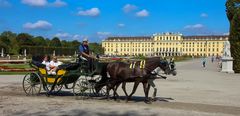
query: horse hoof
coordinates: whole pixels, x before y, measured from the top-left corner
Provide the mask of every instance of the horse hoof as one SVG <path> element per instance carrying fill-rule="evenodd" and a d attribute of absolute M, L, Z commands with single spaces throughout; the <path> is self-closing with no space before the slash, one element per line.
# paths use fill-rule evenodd
<path fill-rule="evenodd" d="M 149 100 L 148 100 L 143 101 L 147 104 L 151 104 L 153 103 Z"/>
<path fill-rule="evenodd" d="M 151 98 L 151 101 L 155 102 L 156 100 L 157 102 L 157 98 Z"/>
<path fill-rule="evenodd" d="M 127 100 L 129 99 L 125 100 L 125 103 L 128 103 L 129 100 Z"/>

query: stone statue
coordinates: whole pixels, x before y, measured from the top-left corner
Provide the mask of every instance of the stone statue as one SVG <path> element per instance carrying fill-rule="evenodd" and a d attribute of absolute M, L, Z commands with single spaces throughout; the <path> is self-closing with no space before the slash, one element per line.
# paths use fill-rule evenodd
<path fill-rule="evenodd" d="M 222 52 L 224 52 L 223 56 L 226 57 L 231 57 L 230 44 L 229 40 L 228 42 L 227 40 L 224 44 L 224 51 Z"/>

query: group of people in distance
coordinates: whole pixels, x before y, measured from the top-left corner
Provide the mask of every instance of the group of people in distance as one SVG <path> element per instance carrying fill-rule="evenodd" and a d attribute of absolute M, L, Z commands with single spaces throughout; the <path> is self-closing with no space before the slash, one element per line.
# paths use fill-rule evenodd
<path fill-rule="evenodd" d="M 58 66 L 62 64 L 62 62 L 58 61 L 57 57 L 55 55 L 52 59 L 51 61 L 50 56 L 45 56 L 43 60 L 42 64 L 46 65 L 46 69 L 49 75 L 56 75 L 56 72 L 58 68 Z"/>

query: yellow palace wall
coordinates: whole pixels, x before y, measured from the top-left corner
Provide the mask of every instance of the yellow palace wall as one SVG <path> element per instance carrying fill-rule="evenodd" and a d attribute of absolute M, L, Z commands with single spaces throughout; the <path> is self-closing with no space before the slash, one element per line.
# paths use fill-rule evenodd
<path fill-rule="evenodd" d="M 151 37 L 110 37 L 105 40 L 102 41 L 102 47 L 103 47 L 105 51 L 105 55 L 117 55 L 121 56 L 125 55 L 130 56 L 142 55 L 147 56 L 180 56 L 184 55 L 195 56 L 211 56 L 222 55 L 222 53 L 224 46 L 224 42 L 228 40 L 228 36 L 221 36 L 223 35 L 217 36 L 183 36 L 182 34 L 176 33 L 177 34 L 169 33 L 165 33 L 161 34 L 155 34 Z"/>

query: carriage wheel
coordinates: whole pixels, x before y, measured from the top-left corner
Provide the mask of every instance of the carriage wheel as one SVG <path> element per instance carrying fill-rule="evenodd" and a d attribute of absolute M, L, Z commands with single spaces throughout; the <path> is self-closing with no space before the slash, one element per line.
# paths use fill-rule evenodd
<path fill-rule="evenodd" d="M 42 82 L 41 77 L 36 73 L 29 73 L 25 75 L 23 79 L 22 86 L 23 84 L 23 89 L 27 96 L 28 95 L 37 95 L 41 92 Z"/>
<path fill-rule="evenodd" d="M 53 94 L 56 94 L 60 92 L 63 86 L 64 85 L 55 85 L 54 89 L 50 92 Z M 53 85 L 46 85 L 46 91 L 49 93 Z"/>
<path fill-rule="evenodd" d="M 100 92 L 95 94 L 100 97 L 105 96 L 106 96 L 106 86 L 105 86 L 99 91 Z"/>
<path fill-rule="evenodd" d="M 74 85 L 73 92 L 76 97 L 76 99 L 80 99 L 89 98 L 93 92 L 92 93 L 92 88 L 91 90 L 90 84 L 86 78 L 80 77 L 75 83 Z"/>

